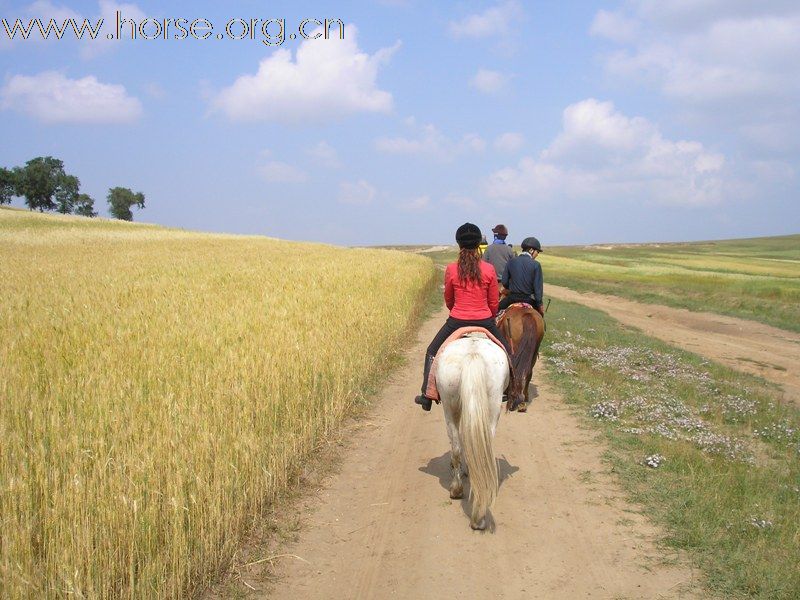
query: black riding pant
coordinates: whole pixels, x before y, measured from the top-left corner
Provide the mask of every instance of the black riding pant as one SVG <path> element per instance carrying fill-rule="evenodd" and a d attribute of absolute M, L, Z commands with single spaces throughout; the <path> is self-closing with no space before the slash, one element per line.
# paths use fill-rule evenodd
<path fill-rule="evenodd" d="M 511 348 L 509 342 L 501 332 L 497 326 L 494 318 L 490 318 L 482 320 L 462 320 L 449 317 L 436 335 L 427 349 L 424 366 L 424 374 L 422 386 L 422 394 L 425 394 L 426 388 L 431 366 L 438 351 L 447 338 L 461 327 L 477 326 L 485 328 L 502 343 L 509 355 L 511 354 Z"/>
<path fill-rule="evenodd" d="M 526 303 L 530 305 L 535 308 L 535 302 L 533 298 L 529 295 L 512 293 L 500 300 L 499 306 L 499 310 L 504 310 L 508 308 L 511 304 L 518 303 Z"/>

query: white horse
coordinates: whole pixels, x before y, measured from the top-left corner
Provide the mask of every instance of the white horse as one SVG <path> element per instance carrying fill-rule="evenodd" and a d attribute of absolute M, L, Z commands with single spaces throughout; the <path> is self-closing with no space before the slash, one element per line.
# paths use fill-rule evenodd
<path fill-rule="evenodd" d="M 470 334 L 447 345 L 437 358 L 435 372 L 438 391 L 443 404 L 445 418 L 451 445 L 451 457 L 452 481 L 450 487 L 450 497 L 456 500 L 463 497 L 462 474 L 466 476 L 467 470 L 462 471 L 462 451 L 470 479 L 470 497 L 472 504 L 470 527 L 483 530 L 486 526 L 485 515 L 495 500 L 499 486 L 497 465 L 492 444 L 502 405 L 502 395 L 508 384 L 509 368 L 506 352 L 482 334 Z"/>

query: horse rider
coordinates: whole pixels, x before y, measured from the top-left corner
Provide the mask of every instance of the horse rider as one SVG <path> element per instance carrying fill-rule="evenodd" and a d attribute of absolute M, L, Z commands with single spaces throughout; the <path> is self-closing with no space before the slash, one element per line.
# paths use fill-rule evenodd
<path fill-rule="evenodd" d="M 484 252 L 482 256 L 483 260 L 491 263 L 494 267 L 499 281 L 503 275 L 507 262 L 515 257 L 515 253 L 505 241 L 508 235 L 508 231 L 505 225 L 499 223 L 491 230 L 494 234 L 494 239 L 492 243 Z"/>
<path fill-rule="evenodd" d="M 519 302 L 528 303 L 541 314 L 544 315 L 543 302 L 543 276 L 541 266 L 536 258 L 542 251 L 541 245 L 538 239 L 534 237 L 527 237 L 522 242 L 522 253 L 508 262 L 501 278 L 502 285 L 508 289 L 510 293 L 499 303 L 499 309 L 504 310 L 511 304 Z"/>
<path fill-rule="evenodd" d="M 479 244 L 478 249 L 479 256 L 481 256 L 482 257 L 488 246 L 488 243 L 485 235 L 483 235 Z"/>
<path fill-rule="evenodd" d="M 510 345 L 496 325 L 494 318 L 498 311 L 498 286 L 496 273 L 492 265 L 480 259 L 478 249 L 482 236 L 479 228 L 471 223 L 465 223 L 456 230 L 456 241 L 460 249 L 457 261 L 448 265 L 445 272 L 444 301 L 450 312 L 448 318 L 427 349 L 424 365 L 424 374 L 421 394 L 414 399 L 426 412 L 431 410 L 432 400 L 425 396 L 426 387 L 432 364 L 437 352 L 446 339 L 459 328 L 469 326 L 479 326 L 485 328 L 502 343 L 510 356 L 511 350 Z"/>

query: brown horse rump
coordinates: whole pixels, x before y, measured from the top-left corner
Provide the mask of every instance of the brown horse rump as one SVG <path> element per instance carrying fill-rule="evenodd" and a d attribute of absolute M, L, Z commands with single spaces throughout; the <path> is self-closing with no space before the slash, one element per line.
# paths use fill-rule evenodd
<path fill-rule="evenodd" d="M 498 328 L 502 331 L 512 348 L 511 361 L 515 376 L 509 388 L 507 410 L 514 410 L 521 405 L 520 411 L 524 409 L 529 401 L 528 389 L 534 366 L 538 356 L 538 351 L 545 332 L 544 320 L 538 311 L 526 303 L 516 303 L 509 306 L 497 319 Z"/>
<path fill-rule="evenodd" d="M 485 328 L 477 326 L 469 326 L 459 328 L 448 337 L 441 346 L 438 351 L 431 366 L 426 388 L 425 396 L 439 403 L 440 401 L 435 379 L 436 365 L 436 361 L 441 353 L 448 344 L 455 340 L 472 333 L 483 333 L 491 341 L 498 345 L 505 353 L 506 350 L 503 344 Z M 509 356 L 509 365 L 511 361 Z"/>
<path fill-rule="evenodd" d="M 533 308 L 530 304 L 523 302 L 519 302 L 510 305 L 504 310 L 499 313 L 496 318 L 497 325 L 506 336 L 512 346 L 512 352 L 516 354 L 516 347 L 511 337 L 516 337 L 518 344 L 520 335 L 512 336 L 518 331 L 511 331 L 516 328 L 514 321 L 522 317 L 522 315 L 531 315 L 536 323 L 538 342 L 540 342 L 543 336 L 545 328 L 543 319 L 537 310 Z"/>

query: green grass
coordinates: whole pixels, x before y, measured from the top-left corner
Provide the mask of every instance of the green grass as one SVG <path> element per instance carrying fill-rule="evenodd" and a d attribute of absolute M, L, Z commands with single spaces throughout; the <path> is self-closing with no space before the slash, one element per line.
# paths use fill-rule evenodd
<path fill-rule="evenodd" d="M 634 501 L 640 504 L 651 519 L 665 527 L 667 545 L 684 550 L 704 572 L 709 589 L 724 596 L 778 599 L 800 598 L 800 450 L 800 410 L 777 402 L 777 389 L 762 380 L 725 368 L 626 328 L 600 312 L 566 302 L 551 307 L 543 352 L 549 365 L 548 376 L 563 393 L 568 402 L 607 437 L 610 443 L 607 457 Z M 644 466 L 645 457 L 659 454 L 665 459 L 657 469 Z"/>
<path fill-rule="evenodd" d="M 592 291 L 622 296 L 645 302 L 719 313 L 758 321 L 791 331 L 800 331 L 800 235 L 694 243 L 558 247 L 548 248 L 540 258 L 545 276 L 545 292 L 548 283 L 566 286 L 579 291 Z"/>
<path fill-rule="evenodd" d="M 555 284 L 581 291 L 591 291 L 620 296 L 644 302 L 718 313 L 757 321 L 792 331 L 800 331 L 800 235 L 693 243 L 550 247 L 538 259 L 542 266 L 545 279 L 545 297 L 548 284 Z M 421 253 L 442 266 L 456 259 L 457 251 L 453 248 Z"/>

